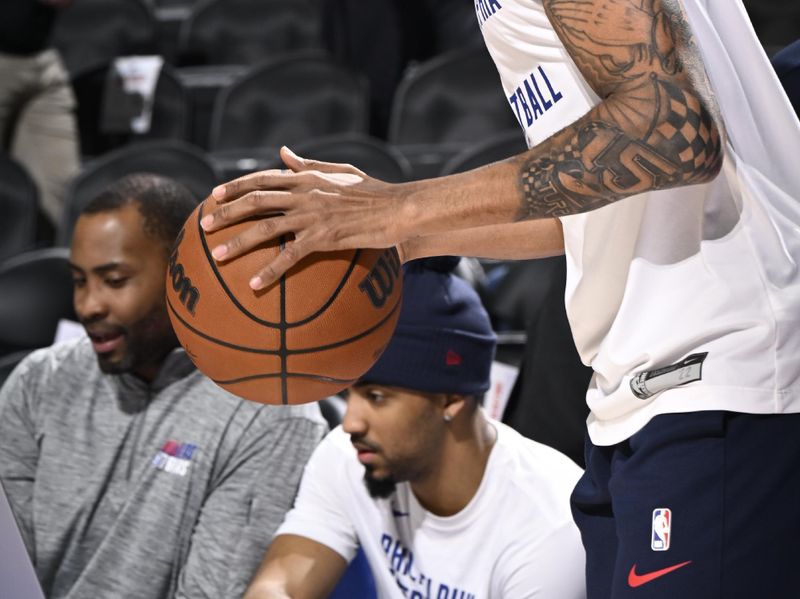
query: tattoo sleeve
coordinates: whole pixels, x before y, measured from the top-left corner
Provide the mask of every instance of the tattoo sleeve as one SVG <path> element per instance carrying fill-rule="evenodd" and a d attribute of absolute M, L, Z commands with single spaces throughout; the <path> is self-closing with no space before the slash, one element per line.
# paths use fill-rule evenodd
<path fill-rule="evenodd" d="M 715 103 L 708 87 L 703 68 L 677 0 L 545 0 L 545 6 L 556 31 L 581 71 L 603 101 L 582 118 L 536 147 L 522 158 L 520 174 L 521 205 L 519 219 L 565 216 L 594 209 L 631 195 L 647 191 L 702 182 L 713 178 L 720 169 L 722 157 L 720 131 L 717 125 Z"/>

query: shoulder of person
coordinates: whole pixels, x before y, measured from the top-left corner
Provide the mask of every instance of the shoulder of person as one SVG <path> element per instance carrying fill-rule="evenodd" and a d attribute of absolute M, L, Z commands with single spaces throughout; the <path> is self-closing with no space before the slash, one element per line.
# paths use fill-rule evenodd
<path fill-rule="evenodd" d="M 55 345 L 34 350 L 22 360 L 16 369 L 22 376 L 27 377 L 33 376 L 40 380 L 55 376 L 59 377 L 63 376 L 73 378 L 86 378 L 86 373 L 84 369 L 76 369 L 75 366 L 86 362 L 96 367 L 96 357 L 87 338 L 78 338 Z"/>
<path fill-rule="evenodd" d="M 523 497 L 533 505 L 538 504 L 545 508 L 551 504 L 558 506 L 570 495 L 583 470 L 568 457 L 555 449 L 527 438 L 505 424 L 492 421 L 498 432 L 498 440 L 497 444 L 498 454 L 491 466 L 507 473 L 509 481 L 514 488 L 514 494 Z"/>
<path fill-rule="evenodd" d="M 357 459 L 356 453 L 351 443 L 350 437 L 343 429 L 341 424 L 326 434 L 316 448 L 312 457 L 313 466 L 314 470 L 322 469 L 326 475 L 331 475 L 335 472 L 337 476 L 345 472 L 352 472 L 360 480 L 363 474 L 362 466 Z"/>
<path fill-rule="evenodd" d="M 333 451 L 348 455 L 352 455 L 354 459 L 356 455 L 351 443 L 350 435 L 346 433 L 341 425 L 337 426 L 328 433 L 323 441 L 328 451 Z"/>

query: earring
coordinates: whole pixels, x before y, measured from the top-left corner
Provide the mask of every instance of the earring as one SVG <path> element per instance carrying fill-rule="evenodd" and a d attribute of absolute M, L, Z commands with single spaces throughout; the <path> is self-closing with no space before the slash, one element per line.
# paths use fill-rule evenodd
<path fill-rule="evenodd" d="M 446 423 L 447 422 L 451 422 L 453 420 L 453 416 L 449 414 L 445 413 L 443 417 Z"/>

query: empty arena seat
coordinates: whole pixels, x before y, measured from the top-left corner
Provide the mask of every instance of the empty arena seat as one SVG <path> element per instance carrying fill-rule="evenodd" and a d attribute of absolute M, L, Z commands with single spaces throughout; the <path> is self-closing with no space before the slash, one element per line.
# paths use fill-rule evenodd
<path fill-rule="evenodd" d="M 399 85 L 394 98 L 390 120 L 388 140 L 399 147 L 407 156 L 420 176 L 436 176 L 441 169 L 444 162 L 464 148 L 465 143 L 476 143 L 505 130 L 519 127 L 500 86 L 497 72 L 486 49 L 481 47 L 470 47 L 436 57 L 408 71 Z"/>
<path fill-rule="evenodd" d="M 75 320 L 72 298 L 72 278 L 68 262 L 69 251 L 65 248 L 47 248 L 29 251 L 11 258 L 0 265 L 0 357 L 50 345 L 53 341 L 59 320 L 63 318 Z"/>
<path fill-rule="evenodd" d="M 242 148 L 271 148 L 308 141 L 321 136 L 350 132 L 365 133 L 367 126 L 367 85 L 364 79 L 322 55 L 303 53 L 274 60 L 253 68 L 220 93 L 215 104 L 212 118 L 209 148 L 214 151 Z"/>
<path fill-rule="evenodd" d="M 490 137 L 482 142 L 469 146 L 451 158 L 443 167 L 441 174 L 447 175 L 466 171 L 510 157 L 525 151 L 527 147 L 524 137 L 519 128 L 503 131 Z"/>
<path fill-rule="evenodd" d="M 322 137 L 292 146 L 292 150 L 302 157 L 328 162 L 352 164 L 369 175 L 382 180 L 395 183 L 407 181 L 411 175 L 410 165 L 405 157 L 392 146 L 376 138 L 360 134 L 351 133 L 333 136 Z"/>
<path fill-rule="evenodd" d="M 189 135 L 191 109 L 188 94 L 172 67 L 166 64 L 162 65 L 153 98 L 152 115 L 149 131 L 142 133 L 113 133 L 102 130 L 102 117 L 108 78 L 112 67 L 111 63 L 104 63 L 83 71 L 72 78 L 72 84 L 77 100 L 77 114 L 81 151 L 84 156 L 97 156 L 136 140 L 155 139 L 168 139 L 187 140 Z"/>
<path fill-rule="evenodd" d="M 317 12 L 311 4 L 302 0 L 210 0 L 196 5 L 191 15 L 183 25 L 181 30 L 179 52 L 182 64 L 255 64 L 283 53 L 320 47 L 319 21 Z"/>
<path fill-rule="evenodd" d="M 60 13 L 53 30 L 53 43 L 59 50 L 69 71 L 74 74 L 107 62 L 116 56 L 157 54 L 157 25 L 149 8 L 140 0 L 79 0 Z"/>
<path fill-rule="evenodd" d="M 199 202 L 207 197 L 219 180 L 216 170 L 203 152 L 186 143 L 170 140 L 158 140 L 131 144 L 109 153 L 88 164 L 71 184 L 66 197 L 63 217 L 58 229 L 56 243 L 66 247 L 70 242 L 75 223 L 83 207 L 113 182 L 126 175 L 145 172 L 170 177 L 184 184 L 194 194 Z"/>
<path fill-rule="evenodd" d="M 34 247 L 35 241 L 38 206 L 38 191 L 35 184 L 27 172 L 20 164 L 4 153 L 0 152 L 0 212 L 3 216 L 0 220 L 0 261 Z"/>

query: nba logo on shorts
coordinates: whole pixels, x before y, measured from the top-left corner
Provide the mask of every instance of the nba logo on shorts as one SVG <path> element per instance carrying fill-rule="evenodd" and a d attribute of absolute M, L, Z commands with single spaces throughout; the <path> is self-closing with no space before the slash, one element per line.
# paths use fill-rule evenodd
<path fill-rule="evenodd" d="M 668 508 L 658 508 L 653 511 L 652 522 L 651 549 L 654 551 L 665 551 L 669 549 L 671 536 L 671 510 Z"/>

